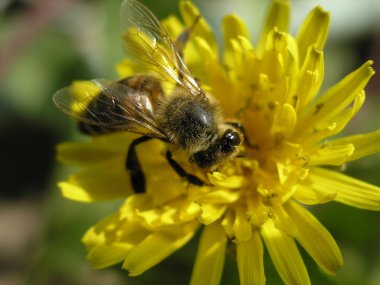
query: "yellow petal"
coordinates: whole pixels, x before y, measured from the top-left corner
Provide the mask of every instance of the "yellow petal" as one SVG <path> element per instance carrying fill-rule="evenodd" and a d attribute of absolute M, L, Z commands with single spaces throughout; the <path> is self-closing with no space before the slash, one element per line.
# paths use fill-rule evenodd
<path fill-rule="evenodd" d="M 297 239 L 310 255 L 327 274 L 335 274 L 338 269 L 343 265 L 343 260 L 339 249 L 334 239 L 331 235 L 315 217 L 308 211 L 295 202 L 290 202 L 285 205 L 285 209 L 297 225 L 299 230 L 297 237 Z"/>
<path fill-rule="evenodd" d="M 173 15 L 169 15 L 168 17 L 160 21 L 162 25 L 168 33 L 170 35 L 171 39 L 176 40 L 184 30 L 185 28 L 183 24 L 178 18 L 177 16 Z"/>
<path fill-rule="evenodd" d="M 251 238 L 246 241 L 237 243 L 236 247 L 237 251 L 236 254 L 239 273 L 240 283 L 242 285 L 265 285 L 265 277 L 263 259 L 263 245 L 259 233 L 256 231 L 254 231 Z"/>
<path fill-rule="evenodd" d="M 224 114 L 227 118 L 229 116 L 233 116 L 235 101 L 240 98 L 233 95 L 238 93 L 235 92 L 235 88 L 230 79 L 223 66 L 219 63 L 217 55 L 208 44 L 205 40 L 197 36 L 194 40 L 195 45 L 204 62 L 205 78 L 203 78 L 204 82 L 208 85 L 212 87 L 211 93 L 212 93 L 214 98 L 219 101 L 220 107 L 224 110 Z M 231 96 L 224 96 L 228 94 Z"/>
<path fill-rule="evenodd" d="M 213 185 L 225 188 L 233 189 L 237 189 L 242 187 L 246 185 L 246 180 L 244 176 L 235 176 L 237 175 L 231 176 L 227 176 L 223 174 L 220 172 L 214 172 L 208 175 L 209 180 Z"/>
<path fill-rule="evenodd" d="M 269 220 L 262 226 L 261 233 L 274 265 L 281 278 L 285 284 L 299 284 L 306 285 L 311 283 L 305 266 L 294 240 L 281 231 L 277 229 L 272 221 Z"/>
<path fill-rule="evenodd" d="M 210 225 L 204 227 L 201 237 L 200 244 L 197 252 L 196 259 L 191 278 L 190 285 L 219 285 L 221 278 L 223 270 L 227 240 L 225 232 L 223 228 L 220 224 L 216 222 Z"/>
<path fill-rule="evenodd" d="M 215 204 L 215 203 L 219 204 L 228 203 L 232 203 L 236 201 L 239 197 L 239 193 L 231 191 L 232 190 L 216 190 L 212 191 L 210 188 L 210 191 L 206 193 L 203 194 L 203 193 L 197 196 L 196 201 L 200 203 L 210 203 Z"/>
<path fill-rule="evenodd" d="M 258 227 L 265 223 L 269 218 L 272 215 L 271 208 L 265 205 L 261 199 L 259 199 L 257 195 L 253 196 L 248 196 L 246 200 L 247 206 L 247 214 L 249 218 L 251 223 L 255 226 Z"/>
<path fill-rule="evenodd" d="M 322 204 L 329 202 L 335 199 L 337 195 L 336 192 L 330 193 L 316 191 L 310 187 L 301 185 L 299 185 L 297 191 L 293 194 L 293 198 L 299 201 L 303 204 L 311 205 Z"/>
<path fill-rule="evenodd" d="M 234 51 L 232 45 L 233 41 L 235 41 L 241 36 L 248 39 L 250 38 L 247 28 L 241 18 L 236 15 L 229 15 L 224 17 L 222 23 L 222 27 L 224 35 L 224 44 L 225 48 L 224 55 L 224 60 L 227 65 L 234 68 Z"/>
<path fill-rule="evenodd" d="M 321 50 L 317 49 L 315 45 L 313 45 L 308 48 L 306 58 L 302 66 L 300 74 L 298 80 L 298 85 L 294 95 L 297 99 L 296 108 L 297 112 L 300 112 L 317 94 L 323 81 L 324 75 L 324 64 L 323 53 Z"/>
<path fill-rule="evenodd" d="M 124 160 L 120 160 L 120 158 L 116 158 L 104 162 L 70 176 L 67 182 L 61 182 L 57 185 L 60 187 L 63 196 L 69 199 L 82 202 L 89 202 L 102 201 L 112 199 L 117 199 L 124 198 L 132 193 L 133 193 L 130 181 L 130 175 L 124 167 Z"/>
<path fill-rule="evenodd" d="M 281 137 L 285 138 L 285 139 L 290 137 L 291 136 L 297 121 L 297 115 L 293 107 L 289 104 L 282 104 L 284 105 L 277 106 L 275 111 L 273 123 L 271 130 L 271 133 L 277 135 L 281 135 Z"/>
<path fill-rule="evenodd" d="M 95 225 L 90 228 L 83 237 L 82 240 L 88 251 L 95 247 L 106 242 L 106 232 L 115 230 L 120 221 L 118 213 L 115 213 L 111 215 L 104 218 Z"/>
<path fill-rule="evenodd" d="M 81 81 L 83 80 L 77 80 L 72 83 L 67 89 L 68 92 L 73 99 L 74 97 L 76 101 L 72 103 L 72 110 L 75 112 L 81 112 L 86 107 L 88 103 L 90 103 L 93 97 L 91 97 L 101 92 L 100 88 L 92 81 L 90 80 Z"/>
<path fill-rule="evenodd" d="M 211 28 L 202 16 L 196 24 L 192 32 L 192 36 L 202 38 L 206 41 L 211 48 L 215 54 L 218 54 L 218 46 L 215 37 Z M 192 27 L 194 24 L 197 18 L 201 16 L 198 9 L 195 7 L 191 1 L 180 1 L 179 4 L 180 12 L 185 22 L 187 27 Z"/>
<path fill-rule="evenodd" d="M 93 250 L 88 251 L 86 258 L 91 264 L 94 269 L 100 269 L 108 267 L 114 265 L 123 261 L 125 257 L 130 251 L 134 245 L 126 243 L 111 242 L 109 243 L 104 243 L 97 246 L 92 249 Z"/>
<path fill-rule="evenodd" d="M 235 233 L 233 227 L 233 225 L 235 221 L 235 211 L 231 210 L 230 210 L 226 212 L 221 223 L 227 235 L 230 240 L 234 240 L 235 238 Z"/>
<path fill-rule="evenodd" d="M 155 230 L 169 226 L 174 225 L 179 227 L 183 224 L 187 222 L 194 221 L 199 214 L 201 210 L 199 205 L 189 199 L 178 199 L 176 200 L 161 206 L 157 205 L 152 208 L 152 204 L 149 208 L 144 205 L 136 208 L 135 210 L 135 214 L 141 221 L 145 228 Z M 216 214 L 219 212 L 212 212 L 212 214 Z M 213 215 L 211 218 L 215 218 Z"/>
<path fill-rule="evenodd" d="M 192 223 L 187 225 L 183 225 L 180 227 L 175 227 L 170 231 L 160 231 L 154 232 L 132 249 L 125 259 L 123 264 L 123 268 L 129 271 L 129 276 L 136 276 L 141 274 L 145 271 L 157 264 L 174 252 L 186 244 L 194 235 L 198 225 L 197 223 Z"/>
<path fill-rule="evenodd" d="M 311 183 L 311 187 L 321 192 L 336 192 L 337 194 L 335 201 L 355 207 L 365 209 L 379 211 L 380 209 L 380 187 L 375 186 L 334 171 L 320 168 L 313 168 L 309 175 L 309 179 Z"/>
<path fill-rule="evenodd" d="M 94 268 L 104 268 L 115 264 L 121 262 L 133 247 L 142 240 L 143 240 L 148 233 L 143 229 L 142 229 L 140 224 L 132 222 L 128 222 L 128 227 L 123 227 L 123 223 L 119 218 L 118 214 L 114 214 L 102 220 L 94 226 L 89 229 L 82 239 L 82 241 L 88 251 L 87 258 Z"/>
<path fill-rule="evenodd" d="M 57 146 L 57 158 L 62 162 L 70 165 L 81 166 L 90 166 L 94 164 L 126 154 L 128 146 L 139 135 L 127 132 L 116 132 L 113 133 L 92 137 L 92 141 L 86 142 L 68 142 L 62 143 Z"/>
<path fill-rule="evenodd" d="M 298 231 L 298 227 L 297 226 L 284 209 L 282 204 L 276 203 L 272 203 L 273 205 L 274 218 L 273 220 L 276 228 L 287 234 L 288 236 L 293 237 L 297 236 Z"/>
<path fill-rule="evenodd" d="M 298 43 L 300 59 L 301 64 L 304 61 L 307 51 L 310 46 L 314 44 L 318 49 L 322 50 L 326 41 L 328 33 L 329 27 L 330 17 L 329 13 L 325 11 L 319 6 L 316 6 L 308 15 L 304 21 L 298 33 L 296 38 Z"/>
<path fill-rule="evenodd" d="M 121 153 L 116 150 L 112 148 L 101 145 L 86 143 L 65 142 L 58 145 L 57 148 L 57 159 L 61 162 L 69 165 L 82 166 L 87 166 L 95 164 L 119 155 Z"/>
<path fill-rule="evenodd" d="M 223 205 L 213 204 L 209 204 L 205 203 L 200 205 L 201 212 L 199 216 L 199 219 L 202 224 L 207 225 L 211 224 L 217 220 L 223 215 L 227 208 L 227 206 Z"/>
<path fill-rule="evenodd" d="M 256 82 L 258 75 L 258 61 L 249 38 L 242 36 L 237 36 L 237 38 L 230 39 L 224 53 L 224 62 L 225 69 L 229 77 L 229 80 L 233 82 L 235 89 L 238 93 L 234 94 L 233 98 L 237 98 L 237 101 L 233 104 L 241 104 L 236 106 L 237 109 L 245 107 L 244 100 L 250 100 L 252 92 L 252 82 Z"/>
<path fill-rule="evenodd" d="M 263 57 L 261 71 L 269 76 L 270 82 L 275 83 L 283 79 L 285 71 L 289 69 L 289 64 L 287 60 L 288 51 L 287 49 L 290 37 L 287 33 L 281 32 L 276 28 L 268 34 L 267 40 L 264 52 L 262 56 Z M 281 94 L 283 96 L 287 94 Z"/>
<path fill-rule="evenodd" d="M 98 269 L 109 267 L 118 263 L 122 262 L 124 259 L 134 246 L 133 244 L 125 243 L 111 242 L 113 243 L 105 243 L 98 246 L 89 252 L 86 257 L 91 264 L 93 268 Z"/>
<path fill-rule="evenodd" d="M 302 143 L 305 149 L 309 147 L 307 146 L 311 146 L 318 142 L 319 142 L 342 131 L 349 122 L 355 116 L 362 106 L 364 102 L 365 98 L 365 93 L 363 89 L 362 91 L 357 94 L 354 99 L 354 102 L 351 107 L 341 111 L 335 118 L 333 118 L 328 122 L 322 123 L 310 130 L 306 138 L 304 135 L 302 138 Z M 347 158 L 348 161 L 352 159 L 352 155 Z"/>
<path fill-rule="evenodd" d="M 350 104 L 363 89 L 366 85 L 370 78 L 374 75 L 374 71 L 371 66 L 373 61 L 368 61 L 355 71 L 351 73 L 338 83 L 328 90 L 308 108 L 302 116 L 296 129 L 302 132 L 309 131 L 311 132 L 318 124 L 322 124 L 329 121 L 336 116 Z"/>
<path fill-rule="evenodd" d="M 235 211 L 235 220 L 232 226 L 232 229 L 237 242 L 241 242 L 249 240 L 251 238 L 252 230 L 252 225 L 250 221 L 249 217 L 246 213 L 246 211 L 242 208 L 244 207 L 238 207 Z"/>
<path fill-rule="evenodd" d="M 222 28 L 224 33 L 224 38 L 225 44 L 229 44 L 230 40 L 242 36 L 249 39 L 250 37 L 248 30 L 244 22 L 239 16 L 235 15 L 228 15 L 223 18 L 222 24 Z"/>
<path fill-rule="evenodd" d="M 117 64 L 115 68 L 118 76 L 118 78 L 125 78 L 134 75 L 138 72 L 142 72 L 143 70 L 142 66 L 135 60 L 125 59 L 123 60 Z"/>
<path fill-rule="evenodd" d="M 348 143 L 353 144 L 355 150 L 353 154 L 346 161 L 352 161 L 372 154 L 380 152 L 380 130 L 374 132 L 365 134 L 354 135 L 334 140 L 329 143 L 333 146 L 340 146 Z"/>
<path fill-rule="evenodd" d="M 357 113 L 360 109 L 364 103 L 365 99 L 365 91 L 363 90 L 362 92 L 358 93 L 355 97 L 354 101 L 353 106 L 350 107 L 342 111 L 334 120 L 336 124 L 336 128 L 333 131 L 329 136 L 332 136 L 342 131 L 350 121 Z"/>
<path fill-rule="evenodd" d="M 355 149 L 352 144 L 340 145 L 332 145 L 328 144 L 320 146 L 316 151 L 309 154 L 310 160 L 310 165 L 341 165 L 353 154 Z"/>
<path fill-rule="evenodd" d="M 194 40 L 195 45 L 201 57 L 202 58 L 206 60 L 206 63 L 210 61 L 217 62 L 218 59 L 216 54 L 214 52 L 210 46 L 204 39 L 200 37 L 195 37 Z"/>
<path fill-rule="evenodd" d="M 119 211 L 121 220 L 122 219 L 126 219 L 134 217 L 138 211 L 142 211 L 146 209 L 149 209 L 153 207 L 152 201 L 150 195 L 142 194 L 138 194 L 140 195 L 132 195 L 127 198 L 124 203 L 120 208 Z"/>
<path fill-rule="evenodd" d="M 289 1 L 276 0 L 278 1 L 273 1 L 268 13 L 266 19 L 260 38 L 258 45 L 258 54 L 261 55 L 264 51 L 267 39 L 268 34 L 275 28 L 282 32 L 287 32 L 289 23 L 290 7 Z"/>

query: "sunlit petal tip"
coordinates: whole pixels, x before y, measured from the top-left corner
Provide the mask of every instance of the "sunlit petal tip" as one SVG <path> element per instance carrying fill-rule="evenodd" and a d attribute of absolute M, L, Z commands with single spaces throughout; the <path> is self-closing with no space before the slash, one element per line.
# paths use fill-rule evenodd
<path fill-rule="evenodd" d="M 213 185 L 232 189 L 239 188 L 243 187 L 247 182 L 245 177 L 243 176 L 235 176 L 237 175 L 231 176 L 227 176 L 222 173 L 218 172 L 214 172 L 212 173 L 208 173 L 208 178 L 209 180 Z"/>
<path fill-rule="evenodd" d="M 287 32 L 289 23 L 290 13 L 290 1 L 280 0 L 276 0 L 278 1 L 273 1 L 269 9 L 263 29 L 261 33 L 260 38 L 257 49 L 259 55 L 262 55 L 265 49 L 267 38 L 270 32 L 275 28 L 283 32 Z"/>
<path fill-rule="evenodd" d="M 207 193 L 198 195 L 198 197 L 194 200 L 200 203 L 208 203 L 217 204 L 232 203 L 236 201 L 237 201 L 240 196 L 238 192 L 234 191 L 229 190 L 231 189 L 220 189 L 218 190 L 212 191 Z"/>
<path fill-rule="evenodd" d="M 227 206 L 223 205 L 205 204 L 201 204 L 200 207 L 201 211 L 199 217 L 200 222 L 205 225 L 209 225 L 217 220 L 223 215 L 227 208 Z"/>
<path fill-rule="evenodd" d="M 200 13 L 198 9 L 192 2 L 193 1 L 186 0 L 184 1 L 180 1 L 179 4 L 180 11 L 182 16 L 184 20 L 191 19 L 189 18 L 193 19 L 200 15 Z"/>
<path fill-rule="evenodd" d="M 61 191 L 62 196 L 68 199 L 76 201 L 81 202 L 89 203 L 94 201 L 90 196 L 86 190 L 71 183 L 65 182 L 59 182 L 58 185 Z"/>
<path fill-rule="evenodd" d="M 125 59 L 117 64 L 115 68 L 116 68 L 116 71 L 119 77 L 120 78 L 124 78 L 132 75 L 135 71 L 133 68 L 133 63 L 131 60 L 127 59 Z"/>
<path fill-rule="evenodd" d="M 177 231 L 173 230 L 169 232 L 161 231 L 153 232 L 147 237 L 131 249 L 124 261 L 122 267 L 129 271 L 129 276 L 136 276 L 141 274 L 157 264 L 187 243 L 193 236 L 198 226 L 198 223 L 192 223 L 187 232 L 183 233 L 183 229 L 179 228 Z"/>
<path fill-rule="evenodd" d="M 373 66 L 374 62 L 373 60 L 369 60 L 363 65 L 366 66 L 367 66 L 371 72 L 371 75 L 375 74 L 375 71 L 372 66 Z"/>
<path fill-rule="evenodd" d="M 300 55 L 300 59 L 302 63 L 307 53 L 308 46 L 315 44 L 319 49 L 323 49 L 327 38 L 329 27 L 330 20 L 330 16 L 329 12 L 324 11 L 320 6 L 316 6 L 308 15 L 304 21 L 298 33 L 296 38 L 298 43 Z"/>
<path fill-rule="evenodd" d="M 323 50 L 317 47 L 318 46 L 314 44 L 309 47 L 307 54 L 306 59 L 304 63 L 305 64 L 304 68 L 308 68 L 307 69 L 312 71 L 317 70 L 322 71 L 321 74 L 323 79 L 323 68 L 324 68 L 323 64 L 323 60 L 324 54 Z"/>
<path fill-rule="evenodd" d="M 335 201 L 355 207 L 375 211 L 380 211 L 380 187 L 373 185 L 331 170 L 319 168 L 313 168 L 309 176 L 309 180 L 312 184 L 311 187 L 321 192 L 336 192 L 337 194 Z"/>
<path fill-rule="evenodd" d="M 111 216 L 103 219 L 102 221 L 88 229 L 81 239 L 81 241 L 84 245 L 88 251 L 89 251 L 102 244 L 105 243 L 106 239 L 104 232 L 104 231 L 101 230 L 101 227 L 104 227 L 109 224 L 116 219 L 117 215 L 113 215 Z"/>
<path fill-rule="evenodd" d="M 206 65 L 208 62 L 216 62 L 217 60 L 217 54 L 213 51 L 211 47 L 204 38 L 200 37 L 195 37 L 194 39 L 194 43 L 198 51 L 202 57 L 202 58 L 206 59 L 205 61 Z"/>
<path fill-rule="evenodd" d="M 324 192 L 318 191 L 309 187 L 301 185 L 300 185 L 297 190 L 293 195 L 293 198 L 303 204 L 310 205 L 317 205 L 327 203 L 332 201 L 336 198 L 337 194 L 336 192 L 327 192 L 329 191 Z"/>
<path fill-rule="evenodd" d="M 288 0 L 275 0 L 270 8 L 266 20 L 265 28 L 263 29 L 267 29 L 269 30 L 275 27 L 277 27 L 280 31 L 287 32 L 288 30 L 289 21 L 290 17 L 290 3 L 292 3 Z"/>
<path fill-rule="evenodd" d="M 218 48 L 217 44 L 216 39 L 211 28 L 203 17 L 199 18 L 201 15 L 197 7 L 190 1 L 180 1 L 179 6 L 181 15 L 185 22 L 187 27 L 191 27 L 195 24 L 193 32 L 193 37 L 201 37 L 207 42 L 214 52 L 217 52 Z"/>
<path fill-rule="evenodd" d="M 107 244 L 105 243 L 95 248 L 88 253 L 86 257 L 91 264 L 94 269 L 102 269 L 116 264 L 122 262 L 132 247 L 132 246 L 128 244 L 118 243 Z"/>
<path fill-rule="evenodd" d="M 314 13 L 312 12 L 317 13 L 323 15 L 329 15 L 330 13 L 330 12 L 324 9 L 323 8 L 322 6 L 318 5 L 312 10 L 311 14 L 312 13 Z"/>
<path fill-rule="evenodd" d="M 347 144 L 345 145 L 335 146 L 331 146 L 321 147 L 315 152 L 311 154 L 310 155 L 310 165 L 341 165 L 348 160 L 355 150 L 355 148 L 353 144 Z"/>
<path fill-rule="evenodd" d="M 234 14 L 230 15 L 226 15 L 223 19 L 222 25 L 224 33 L 225 43 L 228 43 L 230 39 L 235 38 L 239 36 L 243 36 L 249 39 L 250 38 L 248 30 L 243 20 L 238 16 Z"/>
<path fill-rule="evenodd" d="M 293 220 L 297 223 L 299 230 L 297 237 L 298 240 L 306 250 L 325 272 L 333 276 L 339 268 L 343 265 L 343 258 L 338 246 L 332 236 L 314 216 L 308 211 L 297 203 L 292 202 L 285 205 L 286 210 Z"/>
<path fill-rule="evenodd" d="M 321 49 L 315 44 L 314 44 L 310 47 L 312 50 L 312 51 L 317 57 L 322 56 L 323 56 L 323 49 Z"/>
<path fill-rule="evenodd" d="M 359 134 L 341 138 L 330 142 L 332 146 L 333 145 L 337 146 L 344 145 L 350 143 L 354 145 L 355 151 L 349 158 L 348 161 L 356 160 L 369 155 L 377 153 L 380 151 L 380 130 L 366 134 Z"/>

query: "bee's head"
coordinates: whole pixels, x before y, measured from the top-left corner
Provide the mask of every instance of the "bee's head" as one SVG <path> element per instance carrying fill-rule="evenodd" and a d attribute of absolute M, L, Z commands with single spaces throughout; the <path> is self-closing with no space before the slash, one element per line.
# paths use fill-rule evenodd
<path fill-rule="evenodd" d="M 200 168 L 211 168 L 217 165 L 236 152 L 237 148 L 243 141 L 243 136 L 238 132 L 230 128 L 223 132 L 222 136 L 206 149 L 193 154 L 192 159 Z"/>
<path fill-rule="evenodd" d="M 243 140 L 241 134 L 236 131 L 232 129 L 227 129 L 221 137 L 220 142 L 220 149 L 222 153 L 226 153 L 226 154 L 234 152 L 235 148 L 241 144 Z"/>

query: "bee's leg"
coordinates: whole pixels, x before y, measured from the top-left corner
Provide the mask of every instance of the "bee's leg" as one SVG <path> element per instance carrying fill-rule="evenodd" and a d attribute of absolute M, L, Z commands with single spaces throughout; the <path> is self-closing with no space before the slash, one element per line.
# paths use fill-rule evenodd
<path fill-rule="evenodd" d="M 258 145 L 252 144 L 249 140 L 244 127 L 241 123 L 237 122 L 225 122 L 225 124 L 229 125 L 236 128 L 237 129 L 243 134 L 244 140 L 247 146 L 253 148 L 258 149 L 259 147 Z"/>
<path fill-rule="evenodd" d="M 185 29 L 177 38 L 175 41 L 175 47 L 176 47 L 178 52 L 181 57 L 182 59 L 183 57 L 183 52 L 186 45 L 190 38 L 191 34 L 202 16 L 198 15 L 190 27 Z"/>
<path fill-rule="evenodd" d="M 204 184 L 204 182 L 196 176 L 192 174 L 187 173 L 178 162 L 173 159 L 170 151 L 167 151 L 166 154 L 166 158 L 168 162 L 173 169 L 180 177 L 184 178 L 190 183 L 197 186 L 203 186 Z"/>
<path fill-rule="evenodd" d="M 136 193 L 144 193 L 146 188 L 145 178 L 140 163 L 138 159 L 136 150 L 136 146 L 153 138 L 147 136 L 143 136 L 133 140 L 128 149 L 126 161 L 126 169 L 130 171 L 131 182 L 133 190 Z"/>

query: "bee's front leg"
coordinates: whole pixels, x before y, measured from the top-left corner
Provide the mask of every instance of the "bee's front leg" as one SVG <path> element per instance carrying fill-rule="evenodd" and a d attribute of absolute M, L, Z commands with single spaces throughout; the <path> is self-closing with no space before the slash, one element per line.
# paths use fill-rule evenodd
<path fill-rule="evenodd" d="M 202 186 L 205 184 L 204 183 L 201 179 L 196 176 L 192 174 L 187 173 L 179 163 L 172 158 L 172 155 L 170 151 L 167 151 L 166 154 L 166 158 L 168 162 L 173 169 L 180 177 L 184 178 L 190 183 L 197 186 Z"/>
<path fill-rule="evenodd" d="M 144 193 L 146 189 L 146 186 L 145 177 L 141 167 L 141 165 L 138 159 L 136 150 L 136 146 L 153 138 L 147 136 L 143 136 L 133 140 L 128 149 L 126 163 L 126 169 L 130 171 L 131 182 L 133 190 L 136 193 Z"/>

